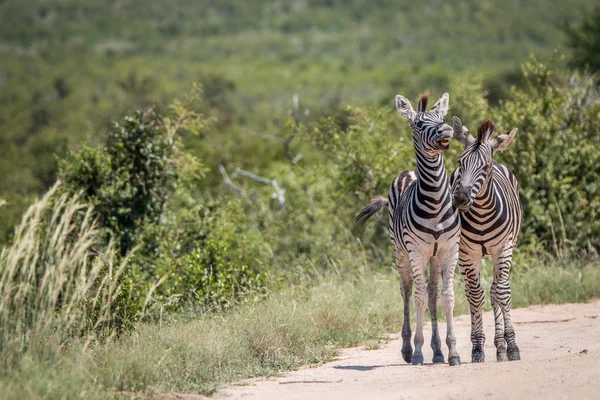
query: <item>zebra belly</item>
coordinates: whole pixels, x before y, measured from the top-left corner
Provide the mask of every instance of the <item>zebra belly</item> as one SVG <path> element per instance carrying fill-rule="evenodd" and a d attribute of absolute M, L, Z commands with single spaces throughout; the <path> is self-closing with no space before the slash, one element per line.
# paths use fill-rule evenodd
<path fill-rule="evenodd" d="M 420 254 L 423 259 L 428 260 L 430 258 L 445 254 L 451 251 L 455 251 L 460 238 L 460 229 L 456 229 L 453 231 L 440 232 L 439 236 L 423 232 L 407 232 L 396 237 L 397 243 L 399 243 L 404 251 L 410 255 L 416 253 Z"/>

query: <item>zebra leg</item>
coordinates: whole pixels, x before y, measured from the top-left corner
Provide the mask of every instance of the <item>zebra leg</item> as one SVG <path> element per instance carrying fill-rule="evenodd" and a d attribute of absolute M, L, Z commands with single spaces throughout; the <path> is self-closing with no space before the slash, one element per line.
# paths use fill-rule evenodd
<path fill-rule="evenodd" d="M 515 340 L 515 334 L 511 316 L 511 309 L 512 295 L 509 280 L 512 260 L 513 244 L 507 244 L 505 248 L 498 255 L 494 260 L 494 279 L 496 283 L 495 289 L 497 302 L 502 314 L 504 325 L 503 337 L 506 348 L 506 357 L 509 361 L 520 360 L 520 352 Z"/>
<path fill-rule="evenodd" d="M 497 362 L 508 361 L 507 350 L 507 344 L 504 335 L 504 320 L 497 292 L 499 278 L 499 274 L 496 268 L 496 259 L 494 259 L 494 276 L 492 284 L 490 288 L 490 295 L 492 307 L 494 315 L 495 325 L 494 344 L 497 350 Z"/>
<path fill-rule="evenodd" d="M 424 360 L 422 350 L 424 342 L 423 330 L 425 309 L 427 308 L 426 294 L 425 273 L 426 260 L 425 262 L 420 254 L 413 258 L 411 256 L 411 265 L 415 287 L 414 301 L 416 312 L 416 328 L 414 340 L 415 349 L 413 353 L 411 361 L 412 365 L 422 365 Z"/>
<path fill-rule="evenodd" d="M 430 262 L 430 271 L 429 282 L 427 286 L 428 294 L 428 305 L 430 313 L 432 326 L 432 330 L 431 347 L 433 351 L 433 363 L 443 363 L 445 362 L 443 353 L 441 347 L 441 342 L 438 329 L 437 312 L 437 302 L 439 287 L 439 279 L 441 272 L 441 266 L 440 261 L 437 257 L 433 257 Z"/>
<path fill-rule="evenodd" d="M 404 362 L 411 363 L 413 350 L 411 343 L 411 337 L 412 335 L 410 323 L 410 301 L 413 283 L 410 268 L 410 262 L 406 253 L 400 249 L 395 249 L 395 260 L 400 276 L 400 288 L 404 309 L 404 316 L 401 334 L 403 342 L 401 352 Z"/>
<path fill-rule="evenodd" d="M 456 348 L 456 340 L 454 331 L 453 312 L 455 300 L 454 293 L 454 276 L 458 254 L 458 243 L 450 249 L 442 266 L 442 277 L 443 283 L 442 300 L 447 322 L 447 330 L 446 343 L 449 349 L 448 361 L 450 366 L 456 366 L 462 364 Z"/>
<path fill-rule="evenodd" d="M 483 327 L 482 312 L 484 304 L 484 292 L 480 283 L 480 273 L 479 266 L 480 256 L 469 256 L 466 252 L 460 251 L 459 256 L 459 262 L 460 270 L 465 282 L 465 292 L 469 303 L 471 318 L 472 363 L 484 362 L 485 358 L 484 348 L 485 338 Z"/>

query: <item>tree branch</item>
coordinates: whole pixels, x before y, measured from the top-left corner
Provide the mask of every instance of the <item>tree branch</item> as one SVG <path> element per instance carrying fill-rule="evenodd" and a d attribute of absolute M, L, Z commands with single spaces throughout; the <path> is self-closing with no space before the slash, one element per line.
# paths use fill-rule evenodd
<path fill-rule="evenodd" d="M 235 193 L 241 196 L 245 196 L 245 191 L 233 184 L 226 171 L 223 165 L 219 164 L 218 168 L 224 180 L 225 184 L 231 188 Z"/>
<path fill-rule="evenodd" d="M 275 179 L 271 180 L 241 169 L 240 168 L 236 168 L 233 176 L 241 175 L 256 181 L 272 186 L 275 192 L 271 196 L 271 208 L 273 200 L 274 202 L 276 199 L 279 205 L 279 209 L 283 209 L 285 205 L 285 189 L 281 188 L 278 183 Z"/>

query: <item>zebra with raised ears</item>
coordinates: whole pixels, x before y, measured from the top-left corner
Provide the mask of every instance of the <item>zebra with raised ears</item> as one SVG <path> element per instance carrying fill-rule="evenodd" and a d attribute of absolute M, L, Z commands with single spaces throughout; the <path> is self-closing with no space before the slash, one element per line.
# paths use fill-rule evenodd
<path fill-rule="evenodd" d="M 495 127 L 490 119 L 479 126 L 477 138 L 472 137 L 459 118 L 453 117 L 454 137 L 465 145 L 465 149 L 459 159 L 459 165 L 451 177 L 453 204 L 461 212 L 461 236 L 459 250 L 459 267 L 464 278 L 466 295 L 470 305 L 471 321 L 472 362 L 483 362 L 485 358 L 484 349 L 485 336 L 483 331 L 482 312 L 484 301 L 484 293 L 480 283 L 479 263 L 483 257 L 492 257 L 494 266 L 494 274 L 490 292 L 495 322 L 495 330 L 494 343 L 497 349 L 497 361 L 520 360 L 520 352 L 515 340 L 515 334 L 511 318 L 511 293 L 509 278 L 513 250 L 521 227 L 522 211 L 518 193 L 518 184 L 514 175 L 504 166 L 493 161 L 493 156 L 499 151 L 503 151 L 512 142 L 517 132 L 517 128 L 495 138 L 491 138 Z"/>
<path fill-rule="evenodd" d="M 449 142 L 453 135 L 453 129 L 443 121 L 449 107 L 449 96 L 446 92 L 435 104 L 430 111 L 426 111 L 428 96 L 424 94 L 420 99 L 416 113 L 406 98 L 400 95 L 396 96 L 396 105 L 398 113 L 409 121 L 413 131 L 414 146 L 417 162 L 416 172 L 403 171 L 393 182 L 390 188 L 388 199 L 381 197 L 375 199 L 357 215 L 356 220 L 363 223 L 387 204 L 389 212 L 389 232 L 395 255 L 395 262 L 400 275 L 400 289 L 404 304 L 404 318 L 402 330 L 402 355 L 404 360 L 414 365 L 423 364 L 422 347 L 424 343 L 423 331 L 424 315 L 428 299 L 432 322 L 432 333 L 431 346 L 434 352 L 433 363 L 444 363 L 437 323 L 437 300 L 439 288 L 438 284 L 440 275 L 443 283 L 442 302 L 447 322 L 446 342 L 449 349 L 449 365 L 460 365 L 460 358 L 457 352 L 453 321 L 454 295 L 454 273 L 458 255 L 458 245 L 460 230 L 458 213 L 452 206 L 449 182 L 441 153 L 449 148 Z M 414 354 L 411 345 L 410 304 L 413 282 L 415 286 L 414 301 L 417 315 L 414 342 Z M 431 266 L 429 283 L 426 287 L 426 268 L 429 261 Z"/>

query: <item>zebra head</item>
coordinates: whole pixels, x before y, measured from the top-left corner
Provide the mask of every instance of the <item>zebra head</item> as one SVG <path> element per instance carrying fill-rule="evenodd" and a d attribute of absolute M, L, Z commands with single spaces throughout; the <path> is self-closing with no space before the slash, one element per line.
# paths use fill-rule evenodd
<path fill-rule="evenodd" d="M 493 156 L 498 151 L 503 151 L 513 140 L 517 132 L 517 128 L 512 129 L 511 131 L 496 138 L 491 137 L 495 127 L 491 120 L 486 121 L 479 126 L 477 139 L 471 136 L 467 128 L 463 126 L 461 120 L 457 117 L 453 117 L 453 123 L 454 137 L 465 145 L 465 150 L 458 159 L 459 165 L 454 174 L 454 180 L 451 191 L 454 207 L 464 212 L 470 208 L 474 200 L 487 185 L 492 174 Z"/>
<path fill-rule="evenodd" d="M 419 101 L 417 113 L 414 111 L 409 101 L 401 95 L 397 95 L 395 100 L 398 113 L 403 117 L 408 119 L 413 131 L 413 136 L 415 147 L 420 152 L 432 157 L 449 148 L 450 143 L 450 139 L 453 135 L 452 127 L 444 122 L 444 117 L 447 113 L 449 108 L 449 96 L 446 92 L 434 105 L 430 111 L 426 111 L 428 96 L 427 94 L 422 95 Z"/>

